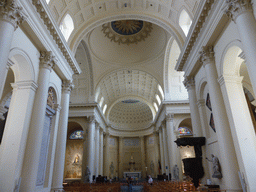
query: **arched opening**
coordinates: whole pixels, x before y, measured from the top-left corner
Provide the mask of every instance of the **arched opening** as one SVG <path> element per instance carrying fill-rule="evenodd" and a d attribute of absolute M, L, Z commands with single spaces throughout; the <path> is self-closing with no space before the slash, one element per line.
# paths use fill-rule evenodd
<path fill-rule="evenodd" d="M 70 122 L 69 121 L 68 126 L 67 142 L 66 147 L 65 165 L 64 172 L 64 181 L 77 180 L 75 179 L 80 180 L 82 176 L 82 161 L 83 157 L 84 137 L 84 131 L 80 124 L 76 122 Z"/>
<path fill-rule="evenodd" d="M 74 23 L 72 17 L 68 14 L 66 14 L 66 15 L 62 21 L 61 21 L 60 25 L 60 29 L 66 41 L 68 41 L 69 38 L 71 34 L 74 29 Z"/>
<path fill-rule="evenodd" d="M 179 24 L 183 31 L 185 35 L 186 37 L 188 33 L 191 25 L 192 24 L 192 20 L 189 15 L 186 11 L 187 10 L 183 9 L 180 14 L 179 20 Z"/>

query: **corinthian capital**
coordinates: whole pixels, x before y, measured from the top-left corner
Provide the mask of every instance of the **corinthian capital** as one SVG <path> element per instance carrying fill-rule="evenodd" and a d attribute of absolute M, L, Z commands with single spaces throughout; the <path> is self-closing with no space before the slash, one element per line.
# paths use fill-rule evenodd
<path fill-rule="evenodd" d="M 169 113 L 167 114 L 166 115 L 166 121 L 168 122 L 173 121 L 174 115 L 175 114 Z"/>
<path fill-rule="evenodd" d="M 56 63 L 56 61 L 55 56 L 53 56 L 51 51 L 47 52 L 49 51 L 41 51 L 40 54 L 40 65 L 41 67 L 49 69 L 51 71 L 54 66 Z"/>
<path fill-rule="evenodd" d="M 22 11 L 22 7 L 18 7 L 16 3 L 16 0 L 0 0 L 0 19 L 3 20 L 10 22 L 13 25 L 15 29 L 25 20 L 26 16 L 24 12 Z"/>
<path fill-rule="evenodd" d="M 247 11 L 252 10 L 251 0 L 226 0 L 227 6 L 227 8 L 225 12 L 226 12 L 227 16 L 229 16 L 234 22 L 238 16 L 243 13 Z"/>
<path fill-rule="evenodd" d="M 193 77 L 187 77 L 189 76 L 185 77 L 184 81 L 183 82 L 183 83 L 187 90 L 189 90 L 193 87 L 195 86 L 195 81 Z"/>
<path fill-rule="evenodd" d="M 199 52 L 200 56 L 201 63 L 202 61 L 203 63 L 204 64 L 214 61 L 214 51 L 213 46 L 205 46 L 203 47 L 201 52 Z"/>
<path fill-rule="evenodd" d="M 72 81 L 68 80 L 64 80 L 62 84 L 62 90 L 66 92 L 70 92 L 74 87 L 74 83 L 73 85 Z"/>

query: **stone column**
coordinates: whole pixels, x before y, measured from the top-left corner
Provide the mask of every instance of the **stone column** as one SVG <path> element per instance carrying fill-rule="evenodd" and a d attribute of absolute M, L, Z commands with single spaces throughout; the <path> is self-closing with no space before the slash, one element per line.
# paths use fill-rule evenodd
<path fill-rule="evenodd" d="M 169 113 L 169 114 L 166 115 L 166 121 L 167 139 L 169 155 L 169 171 L 172 175 L 172 176 L 174 175 L 172 171 L 176 163 L 177 165 L 177 155 L 176 157 L 177 151 L 177 145 L 173 142 L 176 140 L 176 136 L 174 132 L 175 128 L 174 127 L 173 121 L 174 115 Z"/>
<path fill-rule="evenodd" d="M 201 53 L 201 60 L 203 63 L 206 73 L 209 90 L 211 101 L 214 120 L 219 147 L 220 155 L 219 159 L 222 168 L 223 182 L 223 188 L 230 190 L 231 189 L 240 189 L 240 183 L 238 175 L 238 165 L 234 146 L 230 128 L 227 116 L 226 110 L 221 91 L 217 78 L 218 78 L 215 62 L 213 47 L 204 47 Z"/>
<path fill-rule="evenodd" d="M 0 186 L 0 191 L 14 191 L 15 185 L 17 185 L 21 176 L 22 168 L 23 161 L 29 127 L 28 123 L 31 119 L 31 115 L 34 98 L 37 87 L 36 83 L 32 81 L 26 81 L 22 82 L 12 83 L 13 90 L 12 97 L 8 114 L 7 122 L 6 123 L 1 145 L 0 168 Z"/>
<path fill-rule="evenodd" d="M 94 163 L 95 169 L 95 177 L 98 177 L 99 171 L 99 155 L 100 151 L 99 149 L 100 145 L 99 147 L 100 143 L 99 145 L 100 130 L 99 123 L 96 123 L 95 136 L 95 159 Z"/>
<path fill-rule="evenodd" d="M 46 109 L 47 101 L 49 85 L 50 76 L 53 66 L 56 62 L 51 52 L 47 52 L 43 51 L 45 52 L 40 52 L 40 65 L 38 81 L 38 89 L 35 96 L 35 100 L 33 108 L 33 111 L 31 119 L 29 132 L 26 147 L 24 162 L 22 174 L 21 191 L 35 191 L 38 171 L 40 156 L 41 149 L 43 136 L 43 131 Z"/>
<path fill-rule="evenodd" d="M 247 191 L 256 191 L 255 175 L 256 171 L 256 155 L 255 134 L 254 127 L 252 122 L 251 115 L 249 111 L 248 106 L 244 93 L 242 83 L 242 77 L 230 76 L 222 76 L 219 80 L 224 98 L 226 102 L 225 103 L 226 109 L 231 112 L 228 114 L 229 120 L 231 127 L 231 131 L 235 145 L 236 152 L 241 173 L 243 173 L 245 177 L 245 181 L 247 185 Z"/>
<path fill-rule="evenodd" d="M 156 132 L 155 130 L 154 135 L 154 143 L 155 159 L 155 171 L 154 169 L 155 175 L 151 177 L 157 178 L 157 175 L 162 173 L 159 173 L 159 168 L 158 170 L 159 166 L 160 158 L 159 152 L 160 154 L 159 139 L 159 132 Z"/>
<path fill-rule="evenodd" d="M 88 166 L 90 173 L 89 178 L 90 182 L 92 182 L 92 178 L 95 174 L 94 170 L 95 170 L 94 166 L 95 156 L 95 139 L 94 141 L 95 135 L 95 116 L 89 116 L 88 120 L 89 120 L 88 134 L 87 145 L 87 160 L 86 165 Z"/>
<path fill-rule="evenodd" d="M 5 71 L 3 72 L 3 76 L 0 76 L 0 83 L 1 81 L 0 88 L 0 100 L 4 98 L 1 98 L 4 96 L 2 95 L 3 93 L 4 88 L 7 75 L 10 68 L 10 67 L 14 65 L 14 63 L 9 59 L 7 63 Z M 0 118 L 4 116 L 1 115 L 3 114 L 7 111 L 5 111 L 4 110 L 2 114 L 0 110 Z"/>
<path fill-rule="evenodd" d="M 82 178 L 81 178 L 83 183 L 86 183 L 88 178 L 87 177 L 86 173 L 87 161 L 87 157 L 88 159 L 87 155 L 88 147 L 87 143 L 88 139 L 88 130 L 86 130 L 88 129 L 84 130 L 83 137 L 83 149 L 82 164 Z"/>
<path fill-rule="evenodd" d="M 162 131 L 163 143 L 164 155 L 165 161 L 164 170 L 164 174 L 165 172 L 167 176 L 169 173 L 169 153 L 167 145 L 167 137 L 166 124 L 166 120 L 165 120 L 163 121 L 162 122 Z M 166 168 L 167 166 L 167 170 Z"/>
<path fill-rule="evenodd" d="M 199 112 L 197 104 L 196 92 L 195 87 L 195 83 L 194 78 L 190 77 L 185 77 L 184 84 L 188 92 L 189 97 L 190 109 L 190 113 L 192 124 L 193 131 L 193 135 L 196 137 L 198 137 L 202 136 L 202 131 L 200 119 Z"/>
<path fill-rule="evenodd" d="M 101 128 L 100 133 L 100 163 L 99 167 L 100 165 L 100 171 L 99 173 L 102 177 L 103 175 L 103 141 L 104 143 L 103 138 L 103 131 Z"/>
<path fill-rule="evenodd" d="M 163 174 L 165 170 L 165 166 L 164 168 L 165 164 L 164 151 L 163 146 L 163 142 L 162 131 L 162 127 L 160 127 L 159 130 L 159 137 L 160 149 L 161 163 L 161 173 Z"/>
<path fill-rule="evenodd" d="M 104 171 L 104 176 L 110 177 L 108 176 L 110 176 L 109 173 L 109 150 L 110 152 L 109 147 L 109 137 L 110 137 L 109 133 L 105 133 L 104 144 L 104 155 L 103 153 L 104 157 L 103 155 L 104 161 L 104 167 L 103 165 Z"/>
<path fill-rule="evenodd" d="M 62 108 L 60 112 L 59 122 L 57 138 L 56 149 L 54 164 L 53 178 L 52 185 L 52 190 L 55 191 L 63 191 L 63 185 L 62 187 L 64 172 L 65 160 L 66 148 L 66 144 L 68 124 L 69 104 L 70 97 L 70 93 L 73 87 L 73 84 L 69 81 L 63 81 L 62 86 L 61 106 Z"/>
<path fill-rule="evenodd" d="M 0 8 L 0 59 L 0 89 L 0 100 L 1 98 L 5 83 L 7 71 L 6 69 L 7 67 L 7 63 L 8 59 L 14 32 L 17 27 L 23 22 L 25 18 L 25 14 L 23 13 L 22 8 L 17 6 L 17 4 L 15 0 L 4 0 L 6 1 L 1 1 Z"/>
<path fill-rule="evenodd" d="M 243 50 L 247 59 L 247 60 L 246 64 L 254 92 L 254 95 L 256 95 L 256 65 L 255 67 L 256 59 L 256 21 L 254 16 L 252 7 L 251 2 L 250 0 L 226 0 L 228 6 L 226 12 L 236 24 L 240 35 L 241 40 L 244 46 L 243 45 Z"/>
<path fill-rule="evenodd" d="M 123 178 L 123 137 L 119 137 L 119 161 L 118 159 L 119 163 L 119 170 L 118 175 L 119 173 L 118 177 L 120 178 Z"/>
<path fill-rule="evenodd" d="M 199 111 L 201 121 L 201 125 L 202 129 L 204 127 L 202 130 L 202 135 L 207 138 L 208 135 L 209 137 L 209 129 L 206 127 L 210 126 L 208 125 L 209 121 L 206 117 L 206 103 L 205 99 L 201 99 L 197 101 L 197 103 Z M 204 169 L 205 175 L 204 173 L 204 177 L 201 180 L 202 183 L 206 183 L 208 181 L 205 179 L 209 179 L 211 177 L 209 171 L 208 167 L 211 167 L 211 162 L 207 161 L 206 156 L 206 150 L 207 146 L 205 145 L 203 146 L 202 147 L 202 161 Z"/>
<path fill-rule="evenodd" d="M 145 141 L 144 136 L 140 136 L 141 151 L 141 159 L 142 173 L 142 178 L 146 178 L 146 162 L 145 147 Z"/>

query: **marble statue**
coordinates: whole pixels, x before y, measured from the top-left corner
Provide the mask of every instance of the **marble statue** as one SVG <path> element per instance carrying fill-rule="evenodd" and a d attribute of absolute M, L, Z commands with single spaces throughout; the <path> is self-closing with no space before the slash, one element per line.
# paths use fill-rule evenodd
<path fill-rule="evenodd" d="M 177 163 L 173 168 L 173 176 L 174 180 L 178 181 L 179 179 L 179 169 Z"/>
<path fill-rule="evenodd" d="M 218 179 L 222 178 L 222 174 L 220 170 L 220 164 L 218 158 L 212 154 L 211 155 L 211 159 L 209 159 L 206 157 L 207 160 L 213 164 L 213 173 L 212 177 L 215 178 L 220 178 Z"/>

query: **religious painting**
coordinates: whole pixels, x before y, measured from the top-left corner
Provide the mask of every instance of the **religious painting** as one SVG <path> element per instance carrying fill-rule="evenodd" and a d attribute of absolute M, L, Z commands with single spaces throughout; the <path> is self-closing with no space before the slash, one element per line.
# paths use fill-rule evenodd
<path fill-rule="evenodd" d="M 210 119 L 210 123 L 209 124 L 213 131 L 216 133 L 216 131 L 214 121 L 213 114 L 211 113 Z"/>
<path fill-rule="evenodd" d="M 211 112 L 212 110 L 210 99 L 210 96 L 208 92 L 206 100 L 206 105 L 209 109 Z"/>

